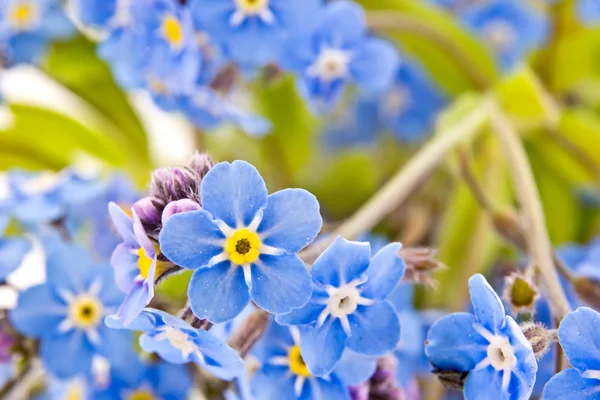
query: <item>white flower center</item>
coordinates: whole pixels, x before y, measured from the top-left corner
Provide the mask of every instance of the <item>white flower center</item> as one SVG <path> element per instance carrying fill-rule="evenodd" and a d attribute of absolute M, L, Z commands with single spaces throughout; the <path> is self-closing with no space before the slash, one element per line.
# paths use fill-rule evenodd
<path fill-rule="evenodd" d="M 14 29 L 20 31 L 26 31 L 31 29 L 40 20 L 41 14 L 39 5 L 34 1 L 21 1 L 16 3 L 8 10 L 7 17 L 8 25 Z"/>
<path fill-rule="evenodd" d="M 496 371 L 503 371 L 502 380 L 502 386 L 503 390 L 507 390 L 509 386 L 513 369 L 516 367 L 517 361 L 513 348 L 509 341 L 506 337 L 499 335 L 495 335 L 480 324 L 474 324 L 473 327 L 478 333 L 488 341 L 487 352 L 486 350 L 487 356 L 477 364 L 474 369 L 476 371 L 492 366 Z"/>
<path fill-rule="evenodd" d="M 269 7 L 270 0 L 235 0 L 235 4 L 236 8 L 230 19 L 230 25 L 237 26 L 243 23 L 248 17 L 257 17 L 267 24 L 273 24 L 275 17 Z"/>
<path fill-rule="evenodd" d="M 383 116 L 388 117 L 393 117 L 399 115 L 405 111 L 406 111 L 411 102 L 411 96 L 410 91 L 403 86 L 399 85 L 395 85 L 389 90 L 385 93 L 383 101 L 381 105 L 381 112 Z"/>
<path fill-rule="evenodd" d="M 330 82 L 338 79 L 342 79 L 347 77 L 349 73 L 349 64 L 351 57 L 351 53 L 340 49 L 330 48 L 325 47 L 321 49 L 321 51 L 318 57 L 312 65 L 308 68 L 307 72 L 309 76 L 316 77 L 325 82 Z"/>
<path fill-rule="evenodd" d="M 348 285 L 335 289 L 330 296 L 327 306 L 331 315 L 337 318 L 341 318 L 353 313 L 357 308 L 360 297 L 359 291 L 354 287 L 350 285 Z"/>
<path fill-rule="evenodd" d="M 156 340 L 160 341 L 166 339 L 175 348 L 181 351 L 183 356 L 186 357 L 193 353 L 197 353 L 198 351 L 196 344 L 190 340 L 188 335 L 180 330 L 172 327 L 165 327 L 160 334 L 156 336 Z"/>
<path fill-rule="evenodd" d="M 484 28 L 483 33 L 485 39 L 495 50 L 500 51 L 506 50 L 516 43 L 517 37 L 513 26 L 506 21 L 499 19 L 490 21 Z"/>

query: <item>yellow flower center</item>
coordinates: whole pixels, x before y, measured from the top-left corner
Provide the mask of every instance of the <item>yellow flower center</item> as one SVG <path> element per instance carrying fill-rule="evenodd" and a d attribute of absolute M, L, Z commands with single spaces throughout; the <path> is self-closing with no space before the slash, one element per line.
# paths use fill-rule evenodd
<path fill-rule="evenodd" d="M 174 48 L 181 48 L 184 38 L 184 34 L 183 29 L 180 22 L 176 17 L 172 15 L 168 15 L 163 19 L 162 24 L 162 32 L 164 37 L 170 45 Z"/>
<path fill-rule="evenodd" d="M 152 392 L 143 389 L 141 390 L 137 390 L 131 393 L 127 398 L 127 400 L 154 400 L 155 398 Z"/>
<path fill-rule="evenodd" d="M 288 354 L 289 362 L 290 369 L 294 374 L 306 377 L 312 376 L 311 375 L 302 357 L 299 346 L 295 345 L 290 349 Z"/>
<path fill-rule="evenodd" d="M 20 4 L 16 4 L 13 9 L 9 13 L 9 23 L 13 28 L 21 30 L 26 30 L 32 27 L 39 18 L 39 10 L 37 5 L 33 2 L 29 1 L 30 2 L 21 2 Z"/>
<path fill-rule="evenodd" d="M 245 13 L 250 14 L 257 14 L 266 8 L 269 4 L 269 0 L 235 0 L 237 8 Z"/>
<path fill-rule="evenodd" d="M 149 258 L 144 248 L 140 247 L 137 252 L 138 258 L 138 266 L 141 278 L 147 279 L 153 260 L 150 256 Z M 170 264 L 165 262 L 157 261 L 156 265 L 155 278 L 158 277 L 170 267 Z M 161 253 L 158 245 L 154 245 L 154 249 L 158 257 Z"/>
<path fill-rule="evenodd" d="M 87 295 L 82 295 L 77 298 L 70 304 L 69 311 L 69 315 L 70 319 L 76 327 L 83 329 L 91 328 L 97 326 L 100 322 L 103 315 L 103 307 L 101 302 L 95 297 Z"/>
<path fill-rule="evenodd" d="M 239 229 L 232 236 L 227 239 L 225 250 L 229 254 L 231 261 L 239 265 L 253 262 L 260 256 L 259 249 L 261 242 L 257 234 L 249 231 L 248 229 Z"/>

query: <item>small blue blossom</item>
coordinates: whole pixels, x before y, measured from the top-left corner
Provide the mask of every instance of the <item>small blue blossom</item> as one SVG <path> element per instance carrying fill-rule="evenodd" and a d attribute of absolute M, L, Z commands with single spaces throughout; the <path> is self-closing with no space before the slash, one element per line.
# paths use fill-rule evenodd
<path fill-rule="evenodd" d="M 127 333 L 113 330 L 105 326 L 103 320 L 105 316 L 116 311 L 123 298 L 122 294 L 114 284 L 114 273 L 108 264 L 95 264 L 88 253 L 80 247 L 56 242 L 53 248 L 47 248 L 47 281 L 43 284 L 32 287 L 20 293 L 17 305 L 9 314 L 10 321 L 20 333 L 40 339 L 40 357 L 47 371 L 61 379 L 65 379 L 90 372 L 94 355 L 100 355 L 110 360 L 118 359 L 129 346 L 131 335 Z"/>
<path fill-rule="evenodd" d="M 596 0 L 576 0 L 576 14 L 581 22 L 584 24 L 593 26 L 600 23 L 600 3 Z"/>
<path fill-rule="evenodd" d="M 21 264 L 24 256 L 31 250 L 32 244 L 29 239 L 22 237 L 3 236 L 8 220 L 7 218 L 4 223 L 0 220 L 0 281 L 2 281 Z"/>
<path fill-rule="evenodd" d="M 392 45 L 381 39 L 368 36 L 364 13 L 361 7 L 353 2 L 342 0 L 328 3 L 318 19 L 317 27 L 311 35 L 291 38 L 285 45 L 281 57 L 281 65 L 298 75 L 298 83 L 301 93 L 316 105 L 329 109 L 336 104 L 348 83 L 355 83 L 364 93 L 375 93 L 385 88 L 392 82 L 399 58 Z"/>
<path fill-rule="evenodd" d="M 261 66 L 274 61 L 283 41 L 287 36 L 300 34 L 311 28 L 321 9 L 320 0 L 192 0 L 190 6 L 194 17 L 215 40 L 223 44 L 231 58 L 243 66 Z"/>
<path fill-rule="evenodd" d="M 558 330 L 559 340 L 562 348 L 572 367 L 562 371 L 551 379 L 546 385 L 542 397 L 547 400 L 571 399 L 584 400 L 597 400 L 600 395 L 600 348 L 598 330 L 600 322 L 600 313 L 586 307 L 581 307 L 566 316 L 562 321 Z"/>
<path fill-rule="evenodd" d="M 178 265 L 194 270 L 188 290 L 190 305 L 195 315 L 215 323 L 231 320 L 241 312 L 251 299 L 261 308 L 272 313 L 286 313 L 307 303 L 311 293 L 310 276 L 305 265 L 296 253 L 311 243 L 320 230 L 322 223 L 318 202 L 313 195 L 303 189 L 287 189 L 268 195 L 264 181 L 256 169 L 245 161 L 236 161 L 232 163 L 220 163 L 214 166 L 202 180 L 200 193 L 203 210 L 172 215 L 165 223 L 159 237 L 160 247 L 167 258 Z"/>
<path fill-rule="evenodd" d="M 0 3 L 0 49 L 5 62 L 10 66 L 23 63 L 36 63 L 47 49 L 51 40 L 68 38 L 75 33 L 75 29 L 66 16 L 59 0 L 5 0 Z"/>
<path fill-rule="evenodd" d="M 125 326 L 117 316 L 109 316 L 106 321 L 107 325 L 113 328 L 135 330 L 145 332 L 140 338 L 140 345 L 143 350 L 149 353 L 157 353 L 162 358 L 170 363 L 181 364 L 192 362 L 199 364 L 221 379 L 230 380 L 241 375 L 243 371 L 243 362 L 236 352 L 220 340 L 208 332 L 194 328 L 181 319 L 159 310 L 147 308 L 132 322 Z"/>
<path fill-rule="evenodd" d="M 75 13 L 83 24 L 92 28 L 105 30 L 110 28 L 111 23 L 116 19 L 119 12 L 125 12 L 126 1 L 120 0 L 75 0 L 73 1 Z"/>
<path fill-rule="evenodd" d="M 460 15 L 464 23 L 478 35 L 482 37 L 484 41 L 496 57 L 498 63 L 503 70 L 509 70 L 516 66 L 530 51 L 544 42 L 548 35 L 548 22 L 543 15 L 531 9 L 523 2 L 512 0 L 493 0 L 468 9 Z"/>
<path fill-rule="evenodd" d="M 532 348 L 514 319 L 507 315 L 500 299 L 482 275 L 476 274 L 469 281 L 469 287 L 474 314 L 464 313 L 454 313 L 442 318 L 431 327 L 427 339 L 425 350 L 427 356 L 435 368 L 444 371 L 468 372 L 464 390 L 465 400 L 486 398 L 518 400 L 529 399 L 534 386 L 537 369 L 536 359 Z"/>
<path fill-rule="evenodd" d="M 312 269 L 313 287 L 313 295 L 307 305 L 288 314 L 277 316 L 277 321 L 284 324 L 301 325 L 300 330 L 302 355 L 311 373 L 317 376 L 327 375 L 334 369 L 346 348 L 365 355 L 380 356 L 394 349 L 400 338 L 400 325 L 398 317 L 393 307 L 386 299 L 404 274 L 406 266 L 398 254 L 402 244 L 393 243 L 386 246 L 372 257 L 369 243 L 350 242 L 338 237 L 334 242 L 315 262 Z"/>

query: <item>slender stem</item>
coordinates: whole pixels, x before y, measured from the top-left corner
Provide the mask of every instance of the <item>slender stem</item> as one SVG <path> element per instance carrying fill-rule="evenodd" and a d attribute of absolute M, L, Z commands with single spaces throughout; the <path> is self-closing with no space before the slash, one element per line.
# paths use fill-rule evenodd
<path fill-rule="evenodd" d="M 504 146 L 521 206 L 528 223 L 525 228 L 528 247 L 532 260 L 539 272 L 548 297 L 553 314 L 556 318 L 561 319 L 570 311 L 570 307 L 554 268 L 553 252 L 546 228 L 544 213 L 531 167 L 529 164 L 525 150 L 516 131 L 496 103 L 490 103 L 489 108 L 491 123 L 497 135 Z"/>
<path fill-rule="evenodd" d="M 469 187 L 475 199 L 483 209 L 490 214 L 494 212 L 495 208 L 486 193 L 484 189 L 480 184 L 478 179 L 474 171 L 469 155 L 465 149 L 459 149 L 459 157 L 461 169 L 461 173 L 465 181 Z"/>
<path fill-rule="evenodd" d="M 487 100 L 484 101 L 459 122 L 446 130 L 440 132 L 419 149 L 417 153 L 368 201 L 352 216 L 339 227 L 330 237 L 312 245 L 306 250 L 302 252 L 301 256 L 305 262 L 311 263 L 334 241 L 337 236 L 342 236 L 349 240 L 355 239 L 363 233 L 368 232 L 386 216 L 402 204 L 421 182 L 427 176 L 444 161 L 446 155 L 458 144 L 471 138 L 487 120 Z"/>
<path fill-rule="evenodd" d="M 388 29 L 417 35 L 427 39 L 440 48 L 449 56 L 452 57 L 456 64 L 465 72 L 468 79 L 470 79 L 474 87 L 480 90 L 484 90 L 490 87 L 491 82 L 482 74 L 480 68 L 468 58 L 470 57 L 446 35 L 439 31 L 407 15 L 392 11 L 372 11 L 367 14 L 367 19 L 368 25 L 372 28 L 380 30 Z"/>

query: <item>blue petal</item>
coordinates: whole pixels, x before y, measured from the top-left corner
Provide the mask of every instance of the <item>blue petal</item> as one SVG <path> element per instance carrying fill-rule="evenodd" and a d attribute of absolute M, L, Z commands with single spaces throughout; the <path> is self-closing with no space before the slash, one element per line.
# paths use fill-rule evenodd
<path fill-rule="evenodd" d="M 268 199 L 268 204 L 264 211 L 262 220 L 257 230 L 264 244 L 284 250 L 289 253 L 296 253 L 312 242 L 320 231 L 322 224 L 322 220 L 319 210 L 319 204 L 315 196 L 303 189 L 286 189 L 270 195 Z"/>
<path fill-rule="evenodd" d="M 314 399 L 317 400 L 351 400 L 348 388 L 337 376 L 333 375 L 325 379 L 319 379 L 309 380 L 308 383 L 310 391 L 304 395 L 306 391 L 306 382 L 303 392 L 302 400 Z"/>
<path fill-rule="evenodd" d="M 40 350 L 40 356 L 46 369 L 53 375 L 61 379 L 67 379 L 80 374 L 85 374 L 91 371 L 93 354 L 93 349 L 82 331 L 78 330 L 73 330 L 63 335 L 46 337 L 42 340 Z"/>
<path fill-rule="evenodd" d="M 24 238 L 6 238 L 4 239 L 0 239 L 0 280 L 4 279 L 20 265 L 24 257 L 31 249 L 31 241 Z"/>
<path fill-rule="evenodd" d="M 513 395 L 502 390 L 502 381 L 503 371 L 498 371 L 491 366 L 489 366 L 480 370 L 470 372 L 465 382 L 464 393 L 465 400 L 485 400 L 489 399 L 506 400 L 525 400 L 529 399 L 529 396 L 525 397 L 520 396 L 516 393 Z"/>
<path fill-rule="evenodd" d="M 481 274 L 475 274 L 469 280 L 469 289 L 474 312 L 479 323 L 485 327 L 490 332 L 495 333 L 499 329 L 503 327 L 506 313 L 503 305 L 500 299 L 493 289 Z"/>
<path fill-rule="evenodd" d="M 131 360 L 132 357 L 137 357 L 136 350 L 133 346 L 134 340 L 134 336 L 132 332 L 114 329 L 111 328 L 104 324 L 100 324 L 98 327 L 98 331 L 101 341 L 96 346 L 96 352 L 110 361 L 112 367 L 116 367 L 117 365 L 126 364 L 129 369 Z"/>
<path fill-rule="evenodd" d="M 316 376 L 324 376 L 332 372 L 338 362 L 341 358 L 344 350 L 347 336 L 343 329 L 341 324 L 337 318 L 329 318 L 323 325 L 317 328 L 312 326 L 300 327 L 300 332 L 301 336 L 300 341 L 301 354 L 310 372 Z"/>
<path fill-rule="evenodd" d="M 561 345 L 572 366 L 581 370 L 600 370 L 600 337 L 598 334 L 598 328 L 600 325 L 600 314 L 588 307 L 581 307 L 566 316 L 560 324 L 558 332 Z"/>
<path fill-rule="evenodd" d="M 172 364 L 185 364 L 190 361 L 190 357 L 184 357 L 181 350 L 175 347 L 166 339 L 156 340 L 154 336 L 150 334 L 143 334 L 139 340 L 139 344 L 142 350 L 150 354 L 156 353 L 164 360 Z"/>
<path fill-rule="evenodd" d="M 116 12 L 116 6 L 117 0 L 77 0 L 75 4 L 82 23 L 95 27 L 104 27 Z"/>
<path fill-rule="evenodd" d="M 26 335 L 36 337 L 41 337 L 53 334 L 59 324 L 66 318 L 68 310 L 66 305 L 57 298 L 55 294 L 48 285 L 40 285 L 29 288 L 20 293 L 16 307 L 10 312 L 9 317 L 12 324 L 18 331 Z"/>
<path fill-rule="evenodd" d="M 142 311 L 149 303 L 154 295 L 154 288 L 152 284 L 145 280 L 136 282 L 130 293 L 127 296 L 117 311 L 117 316 L 124 321 L 122 322 L 126 325 L 130 323 L 139 316 Z"/>
<path fill-rule="evenodd" d="M 397 285 L 405 273 L 406 266 L 404 260 L 400 257 L 398 253 L 403 246 L 399 243 L 393 243 L 386 246 L 377 253 L 372 259 L 368 268 L 365 273 L 368 278 L 367 282 L 360 288 L 361 296 L 372 299 L 381 300 L 385 299 Z"/>
<path fill-rule="evenodd" d="M 318 318 L 321 313 L 326 307 L 326 301 L 330 296 L 319 286 L 313 283 L 312 288 L 312 296 L 309 302 L 305 306 L 291 311 L 290 313 L 277 315 L 276 320 L 279 324 L 288 325 L 303 325 L 310 324 L 317 321 Z"/>
<path fill-rule="evenodd" d="M 412 310 L 413 301 L 414 295 L 414 287 L 413 283 L 401 281 L 388 296 L 387 299 L 393 306 L 399 312 L 406 310 Z"/>
<path fill-rule="evenodd" d="M 287 368 L 279 366 L 264 365 L 261 369 L 257 371 L 251 382 L 252 387 L 252 391 L 255 396 L 255 400 L 289 399 L 296 398 L 294 390 L 294 376 L 287 373 Z"/>
<path fill-rule="evenodd" d="M 87 291 L 93 279 L 92 274 L 94 270 L 93 262 L 89 253 L 83 248 L 77 245 L 67 244 L 59 242 L 55 242 L 47 252 L 47 282 L 60 290 L 68 290 L 74 293 L 81 293 Z"/>
<path fill-rule="evenodd" d="M 578 0 L 576 3 L 577 15 L 582 23 L 592 26 L 600 22 L 600 5 L 597 0 Z"/>
<path fill-rule="evenodd" d="M 343 0 L 328 3 L 323 14 L 317 34 L 329 45 L 336 44 L 346 47 L 352 47 L 363 38 L 366 33 L 367 29 L 364 12 L 361 6 L 353 2 Z"/>
<path fill-rule="evenodd" d="M 482 360 L 486 357 L 487 345 L 487 341 L 474 330 L 473 326 L 477 321 L 472 314 L 464 313 L 453 313 L 438 320 L 430 329 L 427 338 L 425 349 L 426 354 L 432 364 L 436 367 L 443 370 L 452 370 L 465 372 L 471 370 Z"/>
<path fill-rule="evenodd" d="M 133 228 L 133 222 L 132 218 L 127 215 L 124 210 L 115 203 L 111 202 L 108 207 L 109 214 L 114 225 L 121 238 L 123 239 L 124 243 L 130 246 L 135 247 L 139 247 Z"/>
<path fill-rule="evenodd" d="M 225 322 L 234 318 L 241 313 L 250 300 L 248 289 L 244 279 L 243 267 L 234 266 L 229 262 L 224 262 L 209 268 L 200 268 L 195 271 L 191 278 L 188 289 L 188 295 L 191 308 L 195 315 L 199 318 L 204 318 L 214 323 L 218 323 Z"/>
<path fill-rule="evenodd" d="M 202 180 L 201 187 L 202 206 L 215 218 L 223 221 L 232 228 L 236 228 L 242 225 L 247 227 L 252 221 L 258 212 L 266 207 L 268 194 L 264 181 L 255 167 L 246 162 L 238 160 L 230 164 L 225 162 L 215 165 Z"/>
<path fill-rule="evenodd" d="M 358 306 L 355 312 L 349 315 L 348 318 L 350 323 L 351 333 L 346 341 L 346 345 L 351 349 L 362 354 L 377 356 L 382 355 L 394 349 L 400 338 L 400 325 L 398 317 L 393 307 L 386 301 L 369 306 Z"/>
<path fill-rule="evenodd" d="M 195 342 L 200 349 L 206 360 L 205 368 L 220 379 L 229 380 L 242 375 L 244 368 L 244 363 L 237 353 L 231 348 L 208 332 L 199 330 L 196 333 Z"/>
<path fill-rule="evenodd" d="M 173 262 L 185 268 L 194 269 L 207 265 L 213 257 L 222 253 L 225 237 L 218 227 L 212 221 L 211 215 L 204 210 L 176 214 L 167 220 L 160 233 L 159 237 L 160 247 L 163 254 Z"/>
<path fill-rule="evenodd" d="M 372 376 L 376 369 L 377 363 L 377 358 L 360 354 L 346 348 L 340 361 L 334 369 L 333 374 L 338 377 L 347 385 L 357 385 L 362 383 L 369 379 Z"/>
<path fill-rule="evenodd" d="M 186 366 L 176 365 L 172 365 L 164 363 L 160 363 L 152 366 L 153 371 L 156 378 L 152 379 L 155 392 L 161 399 L 172 400 L 185 399 L 188 395 L 193 383 L 190 371 Z"/>
<path fill-rule="evenodd" d="M 350 65 L 350 71 L 358 87 L 367 92 L 378 92 L 386 88 L 393 82 L 399 62 L 399 57 L 396 49 L 388 42 L 381 39 L 374 38 L 370 38 L 361 46 L 357 50 Z"/>
<path fill-rule="evenodd" d="M 125 329 L 141 331 L 147 332 L 152 330 L 156 327 L 156 323 L 157 318 L 153 312 L 153 309 L 147 308 L 134 320 L 130 323 L 126 325 L 124 324 L 122 319 L 119 318 L 115 315 L 110 315 L 105 318 L 105 324 L 109 327 L 115 329 Z"/>
<path fill-rule="evenodd" d="M 569 368 L 552 377 L 545 387 L 543 393 L 544 400 L 600 400 L 600 391 L 598 390 L 600 382 L 596 379 L 585 378 L 581 376 L 580 372 L 573 368 Z"/>
<path fill-rule="evenodd" d="M 330 285 L 335 287 L 339 287 L 361 277 L 369 266 L 371 255 L 369 243 L 352 242 L 348 241 L 339 236 L 317 259 L 313 265 L 312 270 L 313 280 L 323 285 Z"/>
<path fill-rule="evenodd" d="M 292 254 L 279 256 L 261 256 L 259 262 L 252 263 L 251 270 L 251 277 L 252 285 L 250 289 L 250 296 L 257 306 L 273 314 L 284 314 L 305 305 L 311 297 L 311 277 L 304 263 L 298 256 Z"/>
<path fill-rule="evenodd" d="M 114 268 L 115 280 L 118 288 L 125 293 L 129 293 L 132 289 L 134 284 L 134 280 L 140 273 L 138 262 L 139 256 L 132 249 L 121 243 L 115 248 L 111 258 L 111 264 Z"/>

